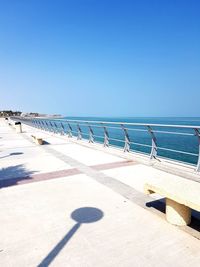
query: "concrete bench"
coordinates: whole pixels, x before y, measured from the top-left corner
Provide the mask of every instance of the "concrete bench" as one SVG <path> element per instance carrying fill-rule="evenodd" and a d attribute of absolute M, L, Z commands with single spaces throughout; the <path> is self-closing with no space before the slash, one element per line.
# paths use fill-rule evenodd
<path fill-rule="evenodd" d="M 163 177 L 159 177 L 152 180 L 153 181 L 147 182 L 144 186 L 144 190 L 146 194 L 156 193 L 166 198 L 166 220 L 172 224 L 179 225 L 186 225 L 190 224 L 191 220 L 191 209 L 195 210 L 200 211 L 200 183 L 190 180 L 182 178 L 178 176 L 168 174 L 164 173 Z"/>
<path fill-rule="evenodd" d="M 38 136 L 31 135 L 31 136 L 34 140 L 36 144 L 41 145 L 43 144 L 43 139 L 40 137 L 36 137 Z"/>

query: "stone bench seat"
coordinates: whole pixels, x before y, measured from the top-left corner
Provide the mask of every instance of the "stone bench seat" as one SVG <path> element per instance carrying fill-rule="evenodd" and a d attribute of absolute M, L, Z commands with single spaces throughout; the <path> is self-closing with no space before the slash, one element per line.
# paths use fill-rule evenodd
<path fill-rule="evenodd" d="M 43 144 L 43 138 L 42 137 L 38 137 L 34 135 L 31 135 L 31 136 L 34 140 L 36 144 L 41 145 Z"/>
<path fill-rule="evenodd" d="M 178 176 L 167 174 L 165 172 L 165 176 L 156 178 L 149 181 L 144 185 L 144 190 L 146 194 L 156 193 L 166 198 L 166 219 L 171 223 L 177 225 L 186 225 L 190 224 L 191 220 L 191 209 L 198 211 L 200 211 L 200 183 L 187 179 L 182 178 Z"/>

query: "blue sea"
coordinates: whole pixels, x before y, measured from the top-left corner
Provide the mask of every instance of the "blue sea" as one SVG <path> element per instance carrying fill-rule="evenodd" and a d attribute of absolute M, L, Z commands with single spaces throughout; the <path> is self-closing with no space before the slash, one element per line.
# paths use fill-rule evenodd
<path fill-rule="evenodd" d="M 159 132 L 154 132 L 157 140 L 158 152 L 158 156 L 173 159 L 179 161 L 185 162 L 196 165 L 198 160 L 199 146 L 198 139 L 193 129 L 161 127 L 152 127 L 153 130 L 161 131 L 174 132 L 174 134 L 165 133 Z M 78 135 L 77 127 L 77 123 L 70 122 L 70 120 L 91 121 L 117 122 L 132 123 L 157 124 L 174 125 L 200 126 L 200 117 L 129 117 L 65 117 L 61 119 L 56 120 L 62 122 L 67 132 L 67 125 L 66 120 L 69 120 L 72 130 L 74 136 Z M 130 147 L 132 151 L 141 152 L 141 153 L 150 154 L 151 148 L 147 146 L 151 146 L 152 139 L 146 127 L 142 126 L 135 126 L 127 125 L 128 131 L 129 136 L 132 143 Z M 121 127 L 114 125 L 108 124 L 109 142 L 111 145 L 124 148 L 124 133 Z M 91 123 L 95 141 L 98 142 L 103 143 L 103 139 L 104 135 L 103 127 L 97 127 L 96 128 L 97 124 Z M 82 133 L 83 138 L 88 139 L 89 137 L 89 133 L 88 126 L 86 126 L 81 123 L 79 123 Z M 173 151 L 163 150 L 163 148 L 191 153 L 189 155 Z M 115 126 L 113 128 L 109 128 L 109 127 Z M 116 127 L 120 127 L 117 130 Z M 140 144 L 148 145 L 144 146 Z"/>

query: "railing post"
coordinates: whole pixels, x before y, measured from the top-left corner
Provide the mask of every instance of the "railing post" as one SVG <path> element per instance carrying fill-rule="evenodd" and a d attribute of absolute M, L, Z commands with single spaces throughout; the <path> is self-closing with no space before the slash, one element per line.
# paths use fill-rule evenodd
<path fill-rule="evenodd" d="M 81 140 L 82 138 L 82 131 L 79 125 L 80 124 L 77 124 L 77 128 L 78 132 L 77 140 Z"/>
<path fill-rule="evenodd" d="M 43 129 L 43 125 L 42 120 L 38 121 L 40 122 L 40 129 L 44 130 Z"/>
<path fill-rule="evenodd" d="M 38 121 L 39 123 L 39 128 L 42 129 L 42 124 L 40 120 Z"/>
<path fill-rule="evenodd" d="M 94 133 L 90 125 L 88 126 L 89 128 L 89 143 L 94 143 Z"/>
<path fill-rule="evenodd" d="M 51 122 L 50 120 L 49 124 L 50 123 L 51 128 L 54 134 L 55 132 L 56 134 L 54 127 L 54 126 Z"/>
<path fill-rule="evenodd" d="M 123 126 L 125 125 L 121 125 L 122 128 L 124 132 L 125 139 L 124 152 L 129 152 L 130 150 L 130 140 L 129 135 L 127 129 Z"/>
<path fill-rule="evenodd" d="M 49 128 L 49 125 L 47 121 L 45 121 L 46 127 L 48 132 L 49 130 L 50 132 Z"/>
<path fill-rule="evenodd" d="M 103 126 L 104 132 L 104 147 L 109 147 L 109 136 L 106 126 Z"/>
<path fill-rule="evenodd" d="M 46 131 L 46 126 L 44 122 L 45 121 L 41 121 L 43 129 L 44 130 Z"/>
<path fill-rule="evenodd" d="M 148 130 L 149 134 L 150 133 L 152 140 L 152 146 L 150 155 L 150 159 L 156 158 L 157 156 L 157 141 L 153 131 L 151 127 L 149 126 L 147 126 Z"/>
<path fill-rule="evenodd" d="M 34 120 L 34 127 L 38 128 L 37 120 Z"/>
<path fill-rule="evenodd" d="M 39 124 L 37 120 L 35 121 L 36 123 L 36 127 L 39 128 Z"/>
<path fill-rule="evenodd" d="M 67 122 L 68 126 L 68 136 L 70 139 L 73 135 L 72 134 L 72 129 L 71 125 Z"/>
<path fill-rule="evenodd" d="M 63 136 L 65 132 L 64 131 L 64 126 L 61 121 L 60 125 L 61 123 L 61 127 L 62 129 L 61 133 Z"/>
<path fill-rule="evenodd" d="M 198 160 L 196 168 L 197 173 L 198 172 L 200 172 L 200 131 L 198 129 L 194 129 L 195 131 L 195 133 L 198 139 L 199 149 Z"/>
<path fill-rule="evenodd" d="M 39 121 L 37 119 L 37 128 L 40 128 Z"/>
<path fill-rule="evenodd" d="M 54 122 L 53 121 L 56 131 L 55 129 L 55 133 L 56 133 L 60 132 L 58 130 L 57 124 Z"/>

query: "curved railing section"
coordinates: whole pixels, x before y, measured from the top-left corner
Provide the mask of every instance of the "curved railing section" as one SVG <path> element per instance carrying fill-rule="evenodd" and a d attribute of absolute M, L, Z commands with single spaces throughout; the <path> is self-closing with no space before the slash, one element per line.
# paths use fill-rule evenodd
<path fill-rule="evenodd" d="M 66 135 L 70 138 L 75 136 L 78 140 L 85 139 L 92 143 L 97 142 L 102 143 L 104 147 L 115 146 L 123 148 L 124 152 L 135 152 L 148 154 L 151 160 L 152 159 L 166 158 L 194 165 L 196 166 L 196 171 L 200 172 L 200 126 L 182 125 L 149 124 L 139 123 L 100 121 L 71 120 L 61 119 L 48 119 L 19 117 L 15 117 L 11 119 L 19 120 L 28 125 L 33 126 L 39 129 L 57 134 Z"/>

